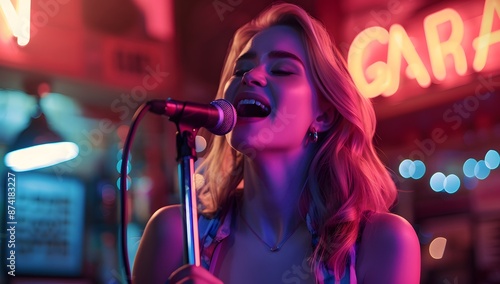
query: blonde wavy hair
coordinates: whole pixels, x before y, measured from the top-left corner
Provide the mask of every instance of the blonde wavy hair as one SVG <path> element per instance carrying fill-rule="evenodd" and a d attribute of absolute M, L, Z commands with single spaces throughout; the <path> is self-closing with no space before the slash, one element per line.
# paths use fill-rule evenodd
<path fill-rule="evenodd" d="M 257 33 L 272 26 L 284 25 L 296 28 L 304 42 L 316 91 L 334 110 L 334 124 L 328 131 L 321 133 L 316 153 L 310 165 L 307 184 L 302 196 L 301 204 L 305 206 L 313 225 L 319 236 L 319 242 L 311 256 L 312 271 L 317 271 L 320 263 L 333 270 L 336 278 L 340 279 L 349 260 L 349 250 L 355 245 L 360 229 L 360 223 L 366 211 L 387 212 L 395 202 L 397 191 L 388 171 L 378 157 L 372 142 L 375 131 L 375 114 L 370 101 L 359 94 L 349 74 L 342 56 L 332 42 L 326 30 L 321 23 L 313 18 L 301 8 L 292 4 L 276 4 L 264 11 L 256 18 L 238 29 L 231 43 L 223 69 L 218 91 L 217 98 L 223 98 L 224 86 L 232 75 L 235 61 L 248 41 Z M 217 136 L 213 138 L 207 155 L 198 170 L 204 175 L 205 183 L 201 191 L 208 191 L 213 203 L 200 213 L 210 216 L 214 214 L 217 210 L 227 208 L 231 195 L 243 179 L 243 154 L 231 148 L 224 137 Z"/>

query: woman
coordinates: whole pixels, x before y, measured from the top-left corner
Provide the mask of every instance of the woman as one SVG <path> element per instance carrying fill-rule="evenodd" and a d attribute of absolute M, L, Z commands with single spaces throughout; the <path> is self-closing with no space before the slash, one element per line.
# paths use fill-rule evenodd
<path fill-rule="evenodd" d="M 419 245 L 413 228 L 402 218 L 388 212 L 396 197 L 396 188 L 387 171 L 378 158 L 372 143 L 375 127 L 375 116 L 370 103 L 357 92 L 340 55 L 331 42 L 325 29 L 302 9 L 289 3 L 273 6 L 236 32 L 224 66 L 217 97 L 227 99 L 235 105 L 238 116 L 237 124 L 229 135 L 213 138 L 211 149 L 200 169 L 205 178 L 200 227 L 203 267 L 182 266 L 182 221 L 178 206 L 169 206 L 156 212 L 146 227 L 135 262 L 134 279 L 135 283 L 167 283 L 181 283 L 190 279 L 195 283 L 324 283 L 418 283 L 420 266 Z"/>

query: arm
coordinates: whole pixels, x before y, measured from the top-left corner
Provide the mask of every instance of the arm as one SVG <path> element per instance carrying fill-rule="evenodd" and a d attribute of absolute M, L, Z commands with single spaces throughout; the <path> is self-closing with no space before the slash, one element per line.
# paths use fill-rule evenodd
<path fill-rule="evenodd" d="M 356 265 L 358 282 L 366 284 L 375 283 L 385 283 L 389 284 L 394 283 L 419 283 L 420 279 L 420 246 L 415 232 L 411 225 L 403 218 L 394 214 L 384 213 L 376 213 L 370 217 L 363 232 Z"/>
<path fill-rule="evenodd" d="M 140 242 L 133 269 L 133 283 L 149 283 L 154 284 L 156 283 L 165 284 L 171 273 L 183 265 L 183 232 L 181 211 L 179 205 L 175 205 L 162 208 L 155 212 L 148 222 Z"/>

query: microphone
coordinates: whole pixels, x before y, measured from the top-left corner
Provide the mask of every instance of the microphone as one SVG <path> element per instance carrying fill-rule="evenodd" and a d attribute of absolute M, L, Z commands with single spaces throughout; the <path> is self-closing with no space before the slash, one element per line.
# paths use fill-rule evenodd
<path fill-rule="evenodd" d="M 168 116 L 171 121 L 178 122 L 184 122 L 195 128 L 204 127 L 213 134 L 218 135 L 224 135 L 231 131 L 235 126 L 237 117 L 235 108 L 231 103 L 224 99 L 220 99 L 213 101 L 209 104 L 204 104 L 189 102 L 178 101 L 170 99 L 165 100 L 154 100 L 147 102 L 150 106 L 150 111 L 157 114 Z"/>

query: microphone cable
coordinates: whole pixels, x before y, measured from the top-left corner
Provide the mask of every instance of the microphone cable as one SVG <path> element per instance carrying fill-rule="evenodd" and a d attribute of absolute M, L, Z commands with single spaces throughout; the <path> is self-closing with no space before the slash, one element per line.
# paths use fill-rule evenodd
<path fill-rule="evenodd" d="M 128 254 L 127 239 L 127 201 L 127 173 L 129 154 L 136 131 L 139 123 L 147 112 L 151 107 L 150 102 L 141 104 L 134 114 L 122 151 L 122 162 L 120 172 L 120 220 L 121 218 L 120 227 L 121 247 L 123 264 L 126 278 L 126 284 L 132 284 L 132 276 Z"/>

